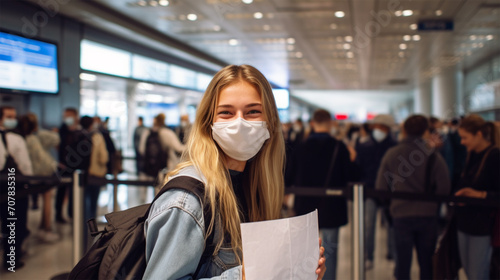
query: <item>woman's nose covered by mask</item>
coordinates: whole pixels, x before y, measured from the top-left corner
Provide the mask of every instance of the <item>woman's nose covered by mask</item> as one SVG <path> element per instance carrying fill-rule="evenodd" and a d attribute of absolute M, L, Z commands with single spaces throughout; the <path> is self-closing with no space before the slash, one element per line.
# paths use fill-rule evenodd
<path fill-rule="evenodd" d="M 215 122 L 212 127 L 214 141 L 215 140 L 227 156 L 236 160 L 243 161 L 247 161 L 258 153 L 266 140 L 270 138 L 270 135 L 265 121 L 247 121 L 241 118 L 237 118 L 236 120 L 225 122 Z"/>

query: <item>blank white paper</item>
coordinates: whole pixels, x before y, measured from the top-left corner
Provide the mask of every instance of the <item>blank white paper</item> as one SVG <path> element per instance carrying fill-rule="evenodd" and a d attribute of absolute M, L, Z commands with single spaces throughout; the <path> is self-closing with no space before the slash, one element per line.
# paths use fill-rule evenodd
<path fill-rule="evenodd" d="M 317 269 L 319 257 L 319 236 L 317 210 L 308 214 L 296 217 L 268 221 L 248 223 L 242 223 L 241 228 L 245 274 L 246 280 L 261 280 L 265 279 L 288 280 L 314 280 L 318 278 L 314 271 Z"/>

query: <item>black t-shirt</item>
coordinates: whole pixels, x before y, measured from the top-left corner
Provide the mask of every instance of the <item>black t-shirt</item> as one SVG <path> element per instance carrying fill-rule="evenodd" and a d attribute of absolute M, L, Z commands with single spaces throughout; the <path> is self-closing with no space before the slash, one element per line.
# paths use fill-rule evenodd
<path fill-rule="evenodd" d="M 459 183 L 459 189 L 467 187 L 482 191 L 488 191 L 488 197 L 497 197 L 500 190 L 500 149 L 494 146 L 491 151 L 486 155 L 488 148 L 479 153 L 471 152 L 468 161 L 465 166 L 463 175 Z M 472 235 L 487 235 L 491 234 L 492 229 L 494 222 L 494 215 L 496 208 L 470 205 L 456 207 L 457 226 L 460 231 Z M 480 166 L 484 156 L 487 156 L 484 164 L 479 176 L 475 179 L 476 174 Z"/>
<path fill-rule="evenodd" d="M 248 205 L 244 190 L 243 189 L 243 172 L 241 172 L 233 170 L 229 170 L 233 189 L 234 192 L 236 197 L 239 209 L 242 215 L 241 219 L 242 218 L 241 222 L 248 222 L 249 220 L 248 209 Z"/>

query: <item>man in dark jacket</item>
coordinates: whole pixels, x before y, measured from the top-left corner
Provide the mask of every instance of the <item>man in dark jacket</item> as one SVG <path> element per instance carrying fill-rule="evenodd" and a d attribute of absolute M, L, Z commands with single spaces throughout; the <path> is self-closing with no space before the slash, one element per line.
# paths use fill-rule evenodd
<path fill-rule="evenodd" d="M 314 114 L 311 124 L 314 131 L 301 145 L 299 145 L 293 155 L 288 185 L 293 185 L 303 187 L 345 187 L 350 177 L 350 160 L 349 153 L 344 143 L 337 140 L 330 136 L 330 123 L 331 117 L 330 113 L 324 110 L 317 110 Z M 295 203 L 295 208 L 297 215 L 302 215 L 318 209 L 319 225 L 323 239 L 323 245 L 325 249 L 326 265 L 328 269 L 323 279 L 335 279 L 336 270 L 339 228 L 347 223 L 347 210 L 346 199 L 341 197 L 297 197 Z M 329 171 L 332 161 L 334 161 L 333 169 Z"/>
<path fill-rule="evenodd" d="M 387 150 L 397 144 L 391 136 L 391 128 L 396 123 L 391 115 L 379 114 L 372 120 L 372 132 L 367 142 L 361 143 L 356 147 L 356 155 L 357 153 L 356 163 L 360 171 L 360 181 L 364 183 L 364 188 L 369 189 L 374 189 L 378 169 L 381 161 Z M 375 229 L 378 206 L 374 198 L 366 198 L 364 207 L 365 229 L 365 268 L 370 270 L 373 266 L 375 241 Z M 390 226 L 389 225 L 388 236 L 388 257 L 392 257 L 393 249 L 393 238 Z"/>
<path fill-rule="evenodd" d="M 395 192 L 424 193 L 442 195 L 450 195 L 450 180 L 447 167 L 443 157 L 426 143 L 424 135 L 428 136 L 428 121 L 426 117 L 419 115 L 415 115 L 408 118 L 403 125 L 405 138 L 396 146 L 388 150 L 382 160 L 376 181 L 376 190 L 391 190 Z M 425 201 L 392 199 L 390 205 L 390 213 L 393 218 L 397 254 L 395 275 L 397 279 L 410 279 L 410 272 L 414 246 L 416 250 L 420 269 L 420 279 L 433 279 L 432 258 L 437 241 L 438 223 L 438 209 L 439 203 Z"/>

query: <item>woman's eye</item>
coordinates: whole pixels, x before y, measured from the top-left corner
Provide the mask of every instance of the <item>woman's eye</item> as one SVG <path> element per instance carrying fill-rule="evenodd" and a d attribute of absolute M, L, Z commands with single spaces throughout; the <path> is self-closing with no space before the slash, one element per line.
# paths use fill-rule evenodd
<path fill-rule="evenodd" d="M 262 112 L 258 110 L 252 110 L 247 113 L 249 114 L 259 114 Z"/>
<path fill-rule="evenodd" d="M 221 111 L 217 114 L 222 115 L 228 115 L 231 113 L 228 111 Z"/>

